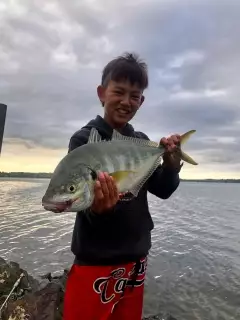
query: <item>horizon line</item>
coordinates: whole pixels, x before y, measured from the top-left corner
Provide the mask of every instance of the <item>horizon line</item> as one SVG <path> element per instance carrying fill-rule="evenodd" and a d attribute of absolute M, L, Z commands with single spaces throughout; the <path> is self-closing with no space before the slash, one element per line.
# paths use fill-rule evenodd
<path fill-rule="evenodd" d="M 0 177 L 14 177 L 18 178 L 19 177 L 33 177 L 38 178 L 36 177 L 43 178 L 50 178 L 50 176 L 54 173 L 52 172 L 38 172 L 12 171 L 7 172 L 3 171 L 0 171 Z M 240 182 L 240 178 L 180 178 L 180 180 L 185 181 L 235 181 Z"/>

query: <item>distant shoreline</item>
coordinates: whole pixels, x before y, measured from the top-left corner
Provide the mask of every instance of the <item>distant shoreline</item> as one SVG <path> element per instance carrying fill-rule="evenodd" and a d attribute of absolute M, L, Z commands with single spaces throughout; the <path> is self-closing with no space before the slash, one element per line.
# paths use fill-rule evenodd
<path fill-rule="evenodd" d="M 22 172 L 0 172 L 0 178 L 23 178 L 42 179 L 50 179 L 52 175 L 52 173 L 44 173 L 38 172 L 40 173 Z M 206 182 L 225 183 L 240 183 L 240 179 L 181 179 L 181 181 L 188 182 Z"/>

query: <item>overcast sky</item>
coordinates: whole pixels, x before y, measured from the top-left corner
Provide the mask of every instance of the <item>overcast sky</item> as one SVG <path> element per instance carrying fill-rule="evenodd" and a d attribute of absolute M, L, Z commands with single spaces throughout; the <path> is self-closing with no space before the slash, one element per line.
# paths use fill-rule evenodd
<path fill-rule="evenodd" d="M 181 177 L 240 177 L 240 18 L 240 2 L 228 0 L 215 1 L 127 0 L 81 0 L 61 1 L 25 0 L 17 1 L 1 0 L 0 5 L 0 102 L 8 104 L 8 108 L 3 147 L 0 160 L 1 166 L 0 170 L 11 171 L 52 171 L 67 150 L 69 139 L 74 132 L 98 114 L 102 115 L 102 109 L 96 96 L 96 88 L 100 81 L 102 69 L 109 60 L 127 51 L 134 51 L 149 64 L 150 87 L 146 92 L 146 100 L 132 123 L 136 130 L 143 130 L 153 141 L 172 133 L 182 133 L 191 129 L 197 129 L 196 133 L 184 148 L 199 164 L 198 168 L 185 163 Z"/>

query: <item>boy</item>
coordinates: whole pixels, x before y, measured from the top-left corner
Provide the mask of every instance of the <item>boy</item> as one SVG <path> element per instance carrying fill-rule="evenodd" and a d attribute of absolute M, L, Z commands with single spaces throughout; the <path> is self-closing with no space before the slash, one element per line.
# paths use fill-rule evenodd
<path fill-rule="evenodd" d="M 119 201 L 119 196 L 117 188 L 112 178 L 106 173 L 100 173 L 99 178 L 95 186 L 95 195 L 94 202 L 90 210 L 77 214 L 73 233 L 72 246 L 72 251 L 75 256 L 75 261 L 70 271 L 66 287 L 64 306 L 64 320 L 140 320 L 142 315 L 144 284 L 147 259 L 146 258 L 151 247 L 151 231 L 154 226 L 149 212 L 147 198 L 147 191 L 162 199 L 168 199 L 179 185 L 180 160 L 175 151 L 179 141 L 179 135 L 175 135 L 167 139 L 162 137 L 161 143 L 166 146 L 169 152 L 164 157 L 162 166 L 157 169 L 140 191 L 138 197 L 130 201 Z M 113 128 L 125 135 L 145 139 L 149 139 L 144 133 L 135 131 L 129 122 L 134 116 L 144 101 L 143 91 L 148 87 L 148 77 L 146 64 L 138 59 L 136 55 L 128 53 L 109 62 L 103 70 L 101 85 L 97 89 L 97 93 L 104 110 L 104 118 L 98 116 L 71 137 L 69 145 L 69 153 L 77 147 L 87 143 L 89 134 L 92 127 L 96 128 L 103 139 L 111 140 Z"/>

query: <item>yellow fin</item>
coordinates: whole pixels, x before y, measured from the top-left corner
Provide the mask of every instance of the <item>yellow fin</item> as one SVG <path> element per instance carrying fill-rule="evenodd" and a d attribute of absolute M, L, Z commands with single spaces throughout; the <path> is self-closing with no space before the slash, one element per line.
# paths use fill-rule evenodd
<path fill-rule="evenodd" d="M 196 132 L 196 130 L 191 130 L 187 132 L 182 135 L 181 134 L 180 140 L 180 144 L 182 144 L 186 143 L 192 134 Z"/>
<path fill-rule="evenodd" d="M 136 173 L 133 171 L 115 171 L 117 172 L 109 173 L 110 177 L 111 175 L 116 181 L 120 181 L 124 179 L 125 178 L 126 178 L 131 174 Z"/>
<path fill-rule="evenodd" d="M 183 152 L 181 148 L 182 144 L 186 143 L 191 136 L 192 134 L 196 132 L 196 130 L 191 130 L 185 133 L 180 136 L 180 156 L 182 160 L 190 164 L 194 165 L 198 165 L 199 164 L 188 155 L 184 152 Z"/>
<path fill-rule="evenodd" d="M 189 163 L 193 165 L 198 165 L 198 163 L 196 162 L 188 155 L 181 150 L 181 159 L 184 161 Z"/>

